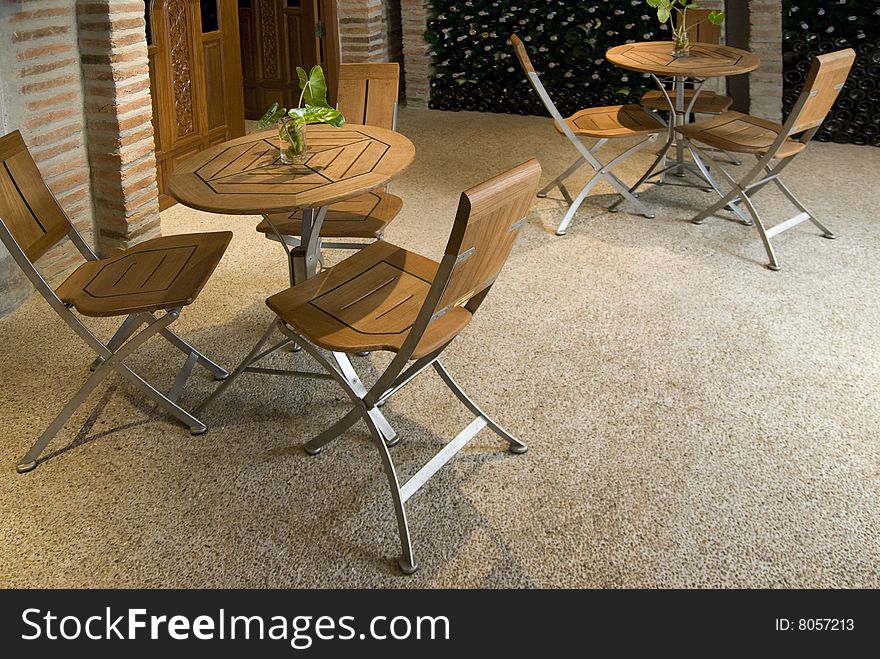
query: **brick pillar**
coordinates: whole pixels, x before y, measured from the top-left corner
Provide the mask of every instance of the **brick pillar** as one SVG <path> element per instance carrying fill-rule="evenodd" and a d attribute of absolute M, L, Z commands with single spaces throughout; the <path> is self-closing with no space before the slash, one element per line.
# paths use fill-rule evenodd
<path fill-rule="evenodd" d="M 79 29 L 79 45 L 83 77 L 89 166 L 92 172 L 92 188 L 98 251 L 105 255 L 160 234 L 159 211 L 147 48 L 145 37 L 144 3 L 127 0 L 76 0 Z"/>
<path fill-rule="evenodd" d="M 750 98 L 750 113 L 775 121 L 781 121 L 782 112 L 783 65 L 782 58 L 782 3 L 778 0 L 749 0 L 750 16 L 750 43 L 749 50 L 758 56 L 761 61 L 760 67 L 750 74 L 749 84 Z"/>
<path fill-rule="evenodd" d="M 68 0 L 4 0 L 0 5 L 0 40 L 3 44 L 3 56 L 0 60 L 0 133 L 20 130 L 45 180 L 74 225 L 88 241 L 92 239 L 92 206 L 90 196 L 90 181 L 83 130 L 82 88 L 77 50 L 77 30 L 73 4 Z M 0 315 L 17 306 L 31 291 L 30 285 L 0 244 Z M 65 240 L 41 258 L 37 267 L 52 282 L 82 259 L 69 240 Z"/>
<path fill-rule="evenodd" d="M 400 0 L 401 4 L 402 30 L 405 80 L 407 104 L 415 106 L 427 107 L 429 96 L 429 83 L 433 67 L 431 58 L 428 54 L 430 47 L 423 37 L 427 27 L 427 12 L 425 0 Z"/>
<path fill-rule="evenodd" d="M 388 9 L 386 5 L 387 0 L 339 0 L 337 6 L 342 58 L 342 62 L 379 62 L 388 61 L 389 54 L 388 43 Z"/>

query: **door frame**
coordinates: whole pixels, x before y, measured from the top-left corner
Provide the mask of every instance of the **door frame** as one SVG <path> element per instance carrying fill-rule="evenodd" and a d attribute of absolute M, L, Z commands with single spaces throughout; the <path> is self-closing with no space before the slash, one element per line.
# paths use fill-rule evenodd
<path fill-rule="evenodd" d="M 334 105 L 338 81 L 339 66 L 341 62 L 341 45 L 339 34 L 337 0 L 317 0 L 318 14 L 318 19 L 323 26 L 323 45 L 321 49 L 323 57 L 323 66 L 328 85 L 329 102 Z M 332 25 L 332 29 L 328 29 L 327 25 Z"/>

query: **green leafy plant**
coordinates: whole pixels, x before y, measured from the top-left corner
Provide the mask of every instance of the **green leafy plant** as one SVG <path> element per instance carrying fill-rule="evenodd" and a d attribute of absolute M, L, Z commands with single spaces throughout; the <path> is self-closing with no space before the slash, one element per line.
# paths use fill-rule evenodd
<path fill-rule="evenodd" d="M 327 102 L 327 85 L 321 65 L 315 65 L 307 75 L 303 68 L 297 67 L 299 86 L 302 90 L 297 107 L 289 109 L 280 106 L 278 102 L 274 102 L 258 122 L 258 127 L 263 128 L 279 123 L 279 139 L 284 143 L 288 143 L 288 147 L 282 146 L 282 161 L 291 162 L 304 157 L 306 147 L 305 142 L 304 127 L 308 124 L 326 123 L 340 129 L 345 123 L 345 117 Z"/>
<path fill-rule="evenodd" d="M 688 26 L 687 19 L 687 10 L 700 8 L 697 3 L 686 0 L 645 0 L 648 5 L 656 10 L 658 20 L 662 23 L 670 23 L 673 39 L 676 45 L 688 45 L 688 30 L 702 23 L 707 21 L 715 25 L 721 25 L 725 19 L 724 11 L 710 11 L 705 19 Z M 674 13 L 678 14 L 674 20 Z"/>
<path fill-rule="evenodd" d="M 329 105 L 326 98 L 327 86 L 321 65 L 315 65 L 307 75 L 302 67 L 296 67 L 301 92 L 298 107 L 289 109 L 283 108 L 276 101 L 272 105 L 258 122 L 259 127 L 264 128 L 286 118 L 297 124 L 305 124 L 326 123 L 338 128 L 342 127 L 345 122 L 344 116 L 337 110 Z"/>

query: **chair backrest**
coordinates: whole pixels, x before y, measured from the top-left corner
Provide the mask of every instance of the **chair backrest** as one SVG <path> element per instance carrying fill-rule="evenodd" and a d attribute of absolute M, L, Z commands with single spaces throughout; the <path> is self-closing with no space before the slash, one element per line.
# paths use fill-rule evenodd
<path fill-rule="evenodd" d="M 579 150 L 581 143 L 567 124 L 546 90 L 530 59 L 525 45 L 517 35 L 512 34 L 510 40 L 518 60 L 530 83 L 541 99 L 545 107 L 551 115 L 559 128 Z"/>
<path fill-rule="evenodd" d="M 432 317 L 438 317 L 454 306 L 461 306 L 490 287 L 494 282 L 509 256 L 530 207 L 535 197 L 542 169 L 537 161 L 533 159 L 462 192 L 456 217 L 438 274 L 432 286 L 435 291 L 443 291 L 438 298 L 429 294 L 427 304 L 432 304 L 432 299 L 439 299 L 431 310 Z"/>
<path fill-rule="evenodd" d="M 689 41 L 710 44 L 719 44 L 721 40 L 721 26 L 711 23 L 708 19 L 709 13 L 714 10 L 699 8 L 701 9 L 688 9 L 687 14 L 687 21 L 690 27 L 687 29 Z M 681 15 L 676 13 L 676 22 Z"/>
<path fill-rule="evenodd" d="M 338 109 L 345 117 L 348 122 L 380 127 L 395 130 L 399 83 L 399 64 L 393 63 L 352 63 L 340 65 L 336 99 Z"/>
<path fill-rule="evenodd" d="M 796 134 L 821 125 L 834 104 L 848 77 L 856 56 L 854 49 L 849 48 L 814 57 L 799 98 L 786 122 L 786 135 Z"/>
<path fill-rule="evenodd" d="M 0 138 L 0 217 L 19 248 L 31 262 L 36 261 L 73 229 L 67 217 L 46 185 L 20 133 L 16 130 Z M 8 237 L 0 234 L 11 252 L 16 247 L 7 243 Z"/>

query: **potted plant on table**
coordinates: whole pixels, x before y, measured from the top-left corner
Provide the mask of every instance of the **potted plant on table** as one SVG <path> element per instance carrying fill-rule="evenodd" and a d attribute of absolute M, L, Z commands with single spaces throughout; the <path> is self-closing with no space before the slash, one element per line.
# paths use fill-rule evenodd
<path fill-rule="evenodd" d="M 688 10 L 700 8 L 696 2 L 690 2 L 686 0 L 645 0 L 649 6 L 656 9 L 658 20 L 662 23 L 670 22 L 673 39 L 673 47 L 672 56 L 677 57 L 684 57 L 690 54 L 689 30 L 706 21 L 716 25 L 721 25 L 725 19 L 724 13 L 720 11 L 710 11 L 705 19 L 696 22 L 688 26 L 687 14 Z"/>
<path fill-rule="evenodd" d="M 303 163 L 307 156 L 306 129 L 307 124 L 325 123 L 340 128 L 345 124 L 345 117 L 327 102 L 327 86 L 321 65 L 315 65 L 307 75 L 302 67 L 296 67 L 301 93 L 298 106 L 289 110 L 280 106 L 278 102 L 273 103 L 257 124 L 261 129 L 277 123 L 279 134 L 281 162 L 288 164 Z"/>

